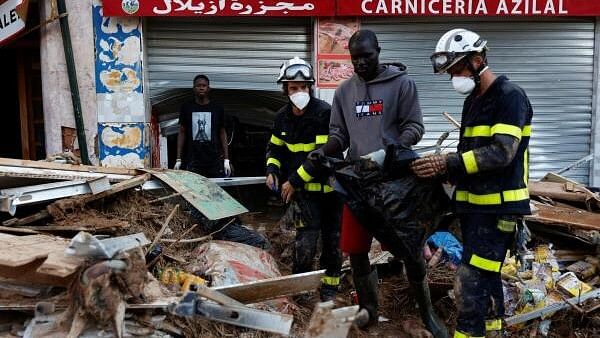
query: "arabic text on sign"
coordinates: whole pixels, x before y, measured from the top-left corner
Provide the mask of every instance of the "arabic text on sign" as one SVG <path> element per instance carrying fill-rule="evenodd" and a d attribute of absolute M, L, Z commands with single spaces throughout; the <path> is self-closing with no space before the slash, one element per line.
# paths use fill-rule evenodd
<path fill-rule="evenodd" d="M 223 11 L 234 11 L 241 15 L 263 15 L 272 12 L 280 12 L 287 15 L 291 11 L 311 11 L 315 9 L 314 3 L 306 3 L 301 5 L 297 5 L 293 2 L 278 2 L 274 5 L 265 5 L 263 1 L 259 1 L 260 6 L 255 10 L 253 6 L 249 4 L 245 5 L 238 0 L 231 0 L 229 6 L 227 6 L 227 0 L 209 1 L 177 0 L 163 0 L 163 7 L 153 6 L 153 13 L 159 15 L 167 15 L 173 12 L 192 12 L 196 14 L 214 15 Z"/>

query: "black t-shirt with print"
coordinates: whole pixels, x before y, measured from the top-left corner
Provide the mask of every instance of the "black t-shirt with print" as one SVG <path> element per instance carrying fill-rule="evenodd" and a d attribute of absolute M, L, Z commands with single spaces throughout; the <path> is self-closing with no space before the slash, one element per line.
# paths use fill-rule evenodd
<path fill-rule="evenodd" d="M 210 167 L 222 161 L 221 156 L 222 149 L 220 137 L 220 131 L 224 126 L 224 110 L 222 106 L 211 102 L 205 105 L 200 105 L 193 101 L 182 104 L 180 111 L 179 123 L 185 127 L 186 131 L 185 152 L 186 156 L 183 160 L 184 164 L 189 164 L 194 161 L 195 166 L 206 167 Z"/>

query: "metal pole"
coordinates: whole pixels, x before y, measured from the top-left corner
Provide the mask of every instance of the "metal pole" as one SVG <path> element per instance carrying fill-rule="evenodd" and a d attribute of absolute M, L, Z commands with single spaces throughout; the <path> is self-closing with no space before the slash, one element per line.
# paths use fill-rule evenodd
<path fill-rule="evenodd" d="M 66 14 L 65 0 L 57 0 L 57 7 L 60 17 L 60 24 L 63 42 L 64 51 L 71 94 L 78 139 L 78 143 L 80 151 L 81 160 L 83 164 L 90 165 L 91 163 L 88 156 L 86 137 L 78 86 L 76 71 L 71 42 L 68 20 L 68 16 Z"/>

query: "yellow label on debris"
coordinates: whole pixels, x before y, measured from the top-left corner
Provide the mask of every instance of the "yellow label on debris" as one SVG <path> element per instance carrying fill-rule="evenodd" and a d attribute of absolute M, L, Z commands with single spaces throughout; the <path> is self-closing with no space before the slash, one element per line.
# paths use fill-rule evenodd
<path fill-rule="evenodd" d="M 588 292 L 592 290 L 592 287 L 585 283 L 579 280 L 573 272 L 567 272 L 560 277 L 557 283 L 560 290 L 569 294 L 574 297 L 577 297 Z"/>

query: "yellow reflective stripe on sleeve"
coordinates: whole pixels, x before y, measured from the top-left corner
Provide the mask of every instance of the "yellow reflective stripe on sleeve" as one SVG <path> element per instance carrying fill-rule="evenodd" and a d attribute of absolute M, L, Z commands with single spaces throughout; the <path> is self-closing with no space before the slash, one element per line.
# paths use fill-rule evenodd
<path fill-rule="evenodd" d="M 286 143 L 281 139 L 279 138 L 274 135 L 271 135 L 270 142 L 275 145 L 280 146 L 282 146 Z"/>
<path fill-rule="evenodd" d="M 523 188 L 521 189 L 503 191 L 503 198 L 505 202 L 515 202 L 524 200 L 529 199 L 529 197 L 528 188 Z"/>
<path fill-rule="evenodd" d="M 328 135 L 316 135 L 316 144 L 324 144 L 326 143 L 328 139 Z"/>
<path fill-rule="evenodd" d="M 299 143 L 295 144 L 285 143 L 286 147 L 292 152 L 308 152 L 312 151 L 316 149 L 316 144 L 314 143 L 307 143 L 309 144 Z"/>
<path fill-rule="evenodd" d="M 322 284 L 323 284 L 331 286 L 339 286 L 340 282 L 340 277 L 323 276 L 321 279 Z"/>
<path fill-rule="evenodd" d="M 486 337 L 473 336 L 465 334 L 457 330 L 454 333 L 454 334 L 453 338 L 484 338 Z"/>
<path fill-rule="evenodd" d="M 486 320 L 485 325 L 486 323 L 486 331 L 497 331 L 502 330 L 502 320 L 500 319 L 495 319 L 493 320 Z"/>
<path fill-rule="evenodd" d="M 499 272 L 501 267 L 502 262 L 490 260 L 476 255 L 477 254 L 472 254 L 471 258 L 470 259 L 469 264 L 480 269 L 492 272 Z"/>
<path fill-rule="evenodd" d="M 479 126 L 467 127 L 466 126 L 463 136 L 466 137 L 487 137 L 491 136 L 491 130 L 490 126 L 484 125 Z"/>
<path fill-rule="evenodd" d="M 476 173 L 479 171 L 475 156 L 473 151 L 469 151 L 462 154 L 463 163 L 464 163 L 467 173 L 470 174 Z"/>
<path fill-rule="evenodd" d="M 491 135 L 498 134 L 505 134 L 513 136 L 520 140 L 522 135 L 522 129 L 517 126 L 506 124 L 499 123 L 494 125 L 491 129 Z"/>
<path fill-rule="evenodd" d="M 481 195 L 474 194 L 467 191 L 456 191 L 456 201 L 461 202 L 467 202 L 472 204 L 481 205 L 499 205 L 502 201 L 500 193 L 496 193 Z"/>
<path fill-rule="evenodd" d="M 320 192 L 329 193 L 335 190 L 329 185 L 323 185 L 319 183 L 306 183 L 304 186 L 304 190 L 314 192 Z"/>
<path fill-rule="evenodd" d="M 513 125 L 499 123 L 493 126 L 483 125 L 478 126 L 466 127 L 464 132 L 463 137 L 490 137 L 496 134 L 506 134 L 514 136 L 520 139 L 520 138 L 525 136 L 530 138 L 531 132 L 531 125 L 525 125 L 522 130 L 518 127 Z"/>
<path fill-rule="evenodd" d="M 298 175 L 301 177 L 304 182 L 309 182 L 313 180 L 313 177 L 305 170 L 303 166 L 300 166 L 297 170 Z"/>
<path fill-rule="evenodd" d="M 271 164 L 272 164 L 278 167 L 279 168 L 281 168 L 281 164 L 280 161 L 274 158 L 268 158 L 267 162 L 267 166 Z"/>

